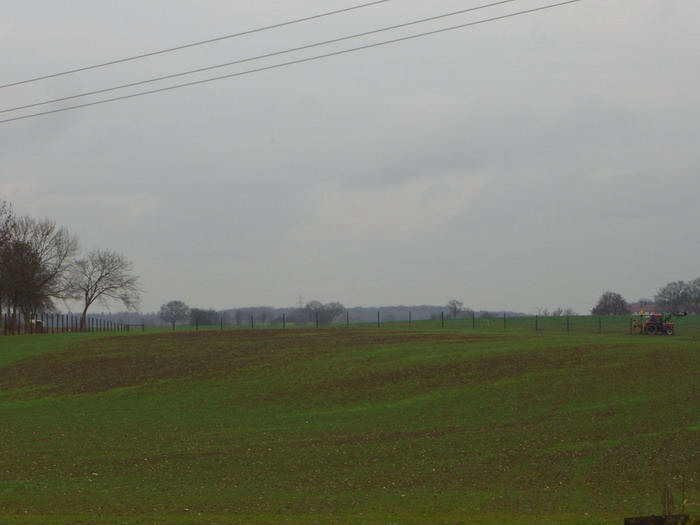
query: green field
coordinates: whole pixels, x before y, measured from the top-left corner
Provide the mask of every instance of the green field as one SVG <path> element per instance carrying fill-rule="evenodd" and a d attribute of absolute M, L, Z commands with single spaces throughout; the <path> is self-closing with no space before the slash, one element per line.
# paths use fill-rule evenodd
<path fill-rule="evenodd" d="M 415 323 L 411 331 L 398 324 L 388 329 L 365 327 L 295 330 L 182 331 L 111 336 L 105 333 L 0 337 L 0 521 L 1 525 L 311 523 L 567 524 L 572 525 L 622 524 L 622 517 L 659 512 L 660 489 L 674 482 L 679 497 L 680 475 L 685 476 L 691 511 L 700 512 L 700 482 L 699 338 L 693 330 L 671 337 L 654 337 L 522 329 L 469 328 L 457 321 L 443 329 L 434 323 Z"/>

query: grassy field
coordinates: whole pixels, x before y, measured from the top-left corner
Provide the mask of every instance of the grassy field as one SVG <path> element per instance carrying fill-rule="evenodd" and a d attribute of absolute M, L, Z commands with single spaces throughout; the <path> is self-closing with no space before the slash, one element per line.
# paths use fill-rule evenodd
<path fill-rule="evenodd" d="M 689 501 L 700 503 L 700 420 L 698 379 L 700 340 L 692 331 L 672 337 L 522 330 L 468 329 L 455 323 L 442 330 L 428 323 L 390 329 L 252 330 L 157 333 L 138 335 L 76 334 L 0 337 L 0 523 L 7 525 L 310 523 L 388 524 L 393 523 L 601 525 L 622 523 L 622 517 L 658 512 L 660 489 L 685 475 Z"/>

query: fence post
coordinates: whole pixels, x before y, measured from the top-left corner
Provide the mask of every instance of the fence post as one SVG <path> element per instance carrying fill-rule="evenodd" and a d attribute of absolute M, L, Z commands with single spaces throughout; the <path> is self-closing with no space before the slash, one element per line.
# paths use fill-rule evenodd
<path fill-rule="evenodd" d="M 220 323 L 220 327 L 222 331 L 223 329 L 223 316 L 221 316 Z"/>
<path fill-rule="evenodd" d="M 506 312 L 503 312 L 503 325 L 504 331 L 507 327 L 506 326 Z"/>
<path fill-rule="evenodd" d="M 199 325 L 198 318 L 195 322 L 195 327 L 197 332 L 199 328 Z"/>
<path fill-rule="evenodd" d="M 568 333 L 570 330 L 570 318 L 568 314 L 566 317 L 566 327 Z"/>
<path fill-rule="evenodd" d="M 441 312 L 441 328 L 444 328 L 445 324 L 444 319 L 444 312 Z"/>
<path fill-rule="evenodd" d="M 472 328 L 475 329 L 475 319 L 476 319 L 475 315 L 475 311 L 472 310 Z"/>
<path fill-rule="evenodd" d="M 409 328 L 413 327 L 412 326 L 412 313 L 413 312 L 409 311 L 409 315 L 408 320 Z"/>
<path fill-rule="evenodd" d="M 319 326 L 319 318 L 318 311 L 316 311 L 315 314 L 315 326 L 318 330 Z"/>
<path fill-rule="evenodd" d="M 251 324 L 251 329 L 254 329 L 255 328 L 254 323 L 254 316 L 252 315 L 250 316 Z"/>
<path fill-rule="evenodd" d="M 377 313 L 377 327 L 379 328 L 381 327 L 380 312 L 379 310 Z"/>
<path fill-rule="evenodd" d="M 346 327 L 348 328 L 350 327 L 349 312 L 350 311 L 346 311 Z"/>
<path fill-rule="evenodd" d="M 286 329 L 286 313 L 283 313 L 282 317 L 283 329 Z"/>
<path fill-rule="evenodd" d="M 538 325 L 538 315 L 536 315 L 535 318 L 535 331 L 538 331 L 539 330 Z"/>

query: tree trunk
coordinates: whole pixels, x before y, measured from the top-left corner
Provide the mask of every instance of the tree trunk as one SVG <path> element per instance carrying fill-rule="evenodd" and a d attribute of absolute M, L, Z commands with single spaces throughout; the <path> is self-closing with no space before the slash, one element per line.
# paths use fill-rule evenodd
<path fill-rule="evenodd" d="M 80 331 L 86 331 L 86 319 L 87 311 L 90 305 L 86 305 L 83 310 L 80 320 Z"/>

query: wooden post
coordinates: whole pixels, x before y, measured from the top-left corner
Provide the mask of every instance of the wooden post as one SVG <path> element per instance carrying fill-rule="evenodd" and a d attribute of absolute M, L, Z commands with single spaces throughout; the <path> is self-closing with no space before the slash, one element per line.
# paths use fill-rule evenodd
<path fill-rule="evenodd" d="M 380 311 L 378 311 L 377 314 L 377 327 L 380 328 L 381 326 Z"/>
<path fill-rule="evenodd" d="M 282 318 L 283 325 L 283 329 L 286 329 L 286 313 L 283 313 Z"/>
<path fill-rule="evenodd" d="M 504 330 L 507 328 L 506 323 L 506 312 L 503 312 L 503 326 Z"/>
<path fill-rule="evenodd" d="M 412 326 L 412 313 L 413 312 L 409 311 L 408 320 L 409 328 L 413 327 Z"/>
<path fill-rule="evenodd" d="M 350 326 L 349 311 L 346 311 L 346 327 L 349 328 Z"/>
<path fill-rule="evenodd" d="M 444 328 L 445 326 L 444 312 L 441 312 L 441 328 Z"/>
<path fill-rule="evenodd" d="M 535 331 L 538 331 L 538 315 L 536 315 L 535 318 Z"/>
<path fill-rule="evenodd" d="M 568 333 L 570 330 L 570 318 L 568 314 L 566 317 L 566 329 Z"/>
<path fill-rule="evenodd" d="M 254 323 L 254 317 L 252 314 L 250 317 L 251 325 L 251 329 L 254 329 L 255 328 Z"/>
<path fill-rule="evenodd" d="M 318 328 L 319 328 L 319 318 L 318 311 L 316 311 L 315 314 L 315 327 Z"/>

